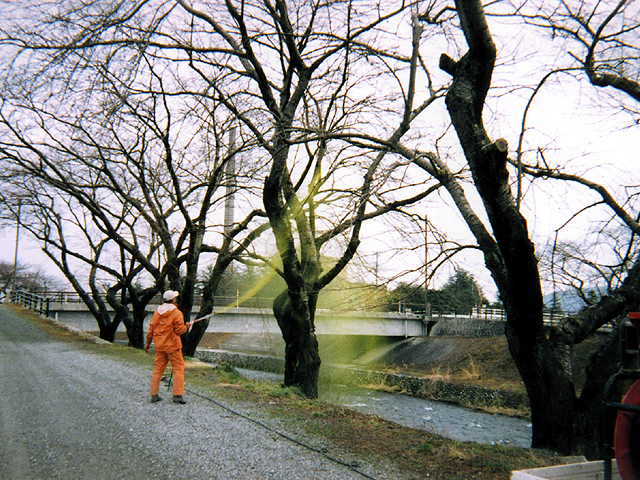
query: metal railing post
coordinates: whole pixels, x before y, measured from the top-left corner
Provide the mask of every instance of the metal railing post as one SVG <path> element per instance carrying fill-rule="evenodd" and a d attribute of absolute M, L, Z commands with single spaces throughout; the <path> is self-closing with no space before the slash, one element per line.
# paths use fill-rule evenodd
<path fill-rule="evenodd" d="M 43 297 L 35 293 L 22 290 L 17 291 L 12 291 L 10 298 L 12 303 L 34 311 L 42 315 L 46 315 L 48 318 L 50 311 L 50 303 L 51 299 L 47 297 Z"/>

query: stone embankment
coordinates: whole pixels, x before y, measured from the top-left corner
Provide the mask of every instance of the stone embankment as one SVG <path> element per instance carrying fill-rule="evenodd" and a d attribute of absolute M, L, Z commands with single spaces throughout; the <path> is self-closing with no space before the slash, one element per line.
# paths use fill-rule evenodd
<path fill-rule="evenodd" d="M 528 408 L 528 400 L 526 395 L 512 392 L 470 385 L 463 385 L 399 373 L 369 370 L 350 366 L 338 365 L 327 365 L 323 364 L 320 373 L 321 381 L 354 385 L 383 385 L 392 391 L 408 394 L 421 398 L 452 403 L 471 408 L 493 407 L 520 410 Z M 281 374 L 284 370 L 284 360 L 278 357 L 213 350 L 200 350 L 195 353 L 197 358 L 205 362 L 231 365 L 235 367 Z"/>

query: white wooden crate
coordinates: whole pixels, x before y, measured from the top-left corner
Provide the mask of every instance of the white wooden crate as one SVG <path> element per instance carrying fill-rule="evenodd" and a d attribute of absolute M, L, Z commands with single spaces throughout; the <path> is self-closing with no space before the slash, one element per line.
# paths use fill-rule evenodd
<path fill-rule="evenodd" d="M 516 471 L 512 472 L 511 480 L 604 480 L 604 466 L 602 461 L 594 461 L 592 462 L 585 462 L 563 465 Z M 612 480 L 621 480 L 615 461 L 612 461 Z"/>

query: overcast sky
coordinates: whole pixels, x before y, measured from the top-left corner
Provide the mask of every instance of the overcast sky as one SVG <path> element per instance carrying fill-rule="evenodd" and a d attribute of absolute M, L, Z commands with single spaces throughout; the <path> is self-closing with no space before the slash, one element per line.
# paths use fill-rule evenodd
<path fill-rule="evenodd" d="M 552 164 L 564 166 L 571 172 L 603 184 L 614 193 L 620 193 L 618 187 L 624 184 L 639 183 L 637 169 L 640 146 L 640 132 L 634 116 L 606 106 L 609 101 L 608 92 L 591 87 L 580 74 L 577 80 L 561 74 L 546 84 L 538 95 L 528 117 L 526 141 L 529 148 L 541 147 Z M 494 72 L 493 87 L 485 111 L 485 123 L 492 138 L 504 137 L 510 144 L 510 155 L 514 157 L 524 107 L 533 87 L 552 64 L 556 67 L 569 66 L 572 61 L 557 38 L 553 43 L 545 33 L 536 32 L 511 19 L 489 17 L 489 25 L 499 50 L 498 64 Z M 583 187 L 576 188 L 557 182 L 536 182 L 536 188 L 526 188 L 523 210 L 538 251 L 545 248 L 554 236 L 556 230 L 568 220 L 573 212 L 596 197 Z M 360 251 L 369 265 L 377 258 L 380 276 L 391 276 L 407 263 L 418 265 L 423 261 L 424 251 L 420 249 L 394 256 L 387 254 L 398 244 L 395 235 L 374 238 L 376 232 L 385 231 L 384 227 L 366 226 Z M 472 240 L 456 211 L 447 203 L 427 201 L 428 216 L 444 230 L 443 224 L 450 224 L 452 237 Z M 495 287 L 483 264 L 481 255 L 476 252 L 459 259 L 457 263 L 475 276 L 488 298 L 495 299 Z M 429 41 L 424 43 L 421 52 L 437 81 L 448 82 L 447 76 L 436 67 L 440 53 L 446 50 L 454 59 L 460 55 L 453 45 Z M 19 263 L 37 268 L 48 263 L 39 246 L 23 234 L 20 239 Z M 576 217 L 562 233 L 566 240 L 585 238 L 597 214 L 591 211 Z M 14 262 L 15 228 L 0 230 L 0 261 Z M 421 282 L 424 274 L 417 271 L 402 280 Z M 444 270 L 434 286 L 439 288 L 453 270 Z M 439 106 L 443 123 L 448 121 L 443 102 Z M 457 142 L 451 130 L 448 134 L 453 149 Z M 534 164 L 536 156 L 532 152 L 524 160 Z M 420 232 L 415 231 L 415 243 L 421 241 Z M 55 273 L 55 268 L 48 266 L 47 271 Z M 420 148 L 431 149 L 426 142 Z M 451 159 L 455 162 L 455 150 Z"/>

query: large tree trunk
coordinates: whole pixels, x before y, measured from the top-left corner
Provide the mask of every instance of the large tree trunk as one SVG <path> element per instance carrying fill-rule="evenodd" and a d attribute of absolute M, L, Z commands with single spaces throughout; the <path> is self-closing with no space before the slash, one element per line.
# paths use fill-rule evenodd
<path fill-rule="evenodd" d="M 130 286 L 128 290 L 132 308 L 132 317 L 133 319 L 131 328 L 127 329 L 129 340 L 129 345 L 139 349 L 144 347 L 146 333 L 144 329 L 144 324 L 147 314 L 147 307 L 160 290 L 157 284 L 152 287 L 139 291 Z"/>
<path fill-rule="evenodd" d="M 585 373 L 585 382 L 578 397 L 576 411 L 573 419 L 572 454 L 582 454 L 591 459 L 600 459 L 604 453 L 602 449 L 605 415 L 605 400 L 619 401 L 623 397 L 626 386 L 621 382 L 611 398 L 604 399 L 605 386 L 610 377 L 618 371 L 620 359 L 620 344 L 619 329 L 614 329 L 593 354 Z M 628 311 L 637 311 L 640 304 L 640 261 L 637 260 L 620 287 L 601 299 L 597 305 L 585 308 L 573 317 L 569 318 L 558 328 L 551 331 L 550 338 L 553 345 L 577 345 L 606 323 L 616 319 L 618 325 L 625 319 Z"/>
<path fill-rule="evenodd" d="M 274 315 L 281 330 L 285 345 L 285 363 L 284 386 L 298 386 L 306 397 L 313 398 L 319 397 L 317 388 L 319 369 L 321 363 L 312 314 L 315 310 L 317 295 L 310 295 L 307 301 L 298 301 L 295 307 L 288 290 L 284 290 L 274 301 L 273 306 Z"/>
<path fill-rule="evenodd" d="M 146 316 L 146 312 L 141 313 L 134 308 L 131 317 L 131 325 L 126 326 L 128 339 L 128 346 L 135 348 L 142 349 L 145 344 L 145 339 L 146 333 L 144 330 L 144 320 Z"/>
<path fill-rule="evenodd" d="M 205 317 L 213 313 L 214 305 L 214 296 L 219 286 L 222 276 L 233 260 L 234 256 L 228 253 L 230 249 L 230 240 L 228 237 L 223 244 L 222 251 L 218 253 L 218 257 L 215 263 L 212 271 L 204 286 L 202 294 L 202 302 L 198 313 L 197 318 Z M 182 337 L 183 345 L 183 355 L 194 357 L 196 349 L 202 339 L 209 325 L 209 317 L 195 323 L 187 333 Z"/>
<path fill-rule="evenodd" d="M 115 319 L 107 324 L 99 324 L 99 338 L 108 342 L 113 343 L 115 340 L 115 336 L 117 329 L 119 325 L 119 321 L 116 317 Z"/>
<path fill-rule="evenodd" d="M 605 386 L 610 377 L 615 373 L 618 364 L 620 351 L 619 332 L 615 329 L 593 355 L 586 370 L 586 379 L 577 403 L 577 411 L 574 420 L 572 444 L 572 453 L 585 455 L 590 460 L 603 459 L 603 435 L 605 431 L 605 417 L 606 411 L 605 404 L 607 400 L 618 401 L 622 398 L 623 392 L 618 390 L 618 397 L 605 399 Z"/>
<path fill-rule="evenodd" d="M 127 305 L 125 305 L 123 301 L 118 299 L 118 294 L 123 288 L 121 284 L 110 287 L 107 291 L 106 297 L 108 304 L 115 310 L 115 319 L 124 324 L 129 341 L 128 345 L 132 347 L 141 349 L 144 345 L 144 343 L 142 332 L 142 325 L 135 322 Z"/>
<path fill-rule="evenodd" d="M 543 332 L 523 333 L 527 329 L 523 322 L 540 323 L 535 319 L 518 318 L 507 314 L 507 337 L 511 354 L 518 369 L 526 388 L 530 404 L 532 425 L 532 447 L 550 449 L 563 454 L 572 454 L 573 424 L 576 412 L 576 399 L 573 386 L 557 356 Z"/>
<path fill-rule="evenodd" d="M 453 76 L 453 81 L 446 98 L 446 104 L 493 231 L 494 242 L 472 229 L 485 255 L 485 262 L 492 274 L 507 313 L 507 337 L 511 354 L 525 384 L 530 401 L 533 429 L 532 447 L 547 448 L 566 454 L 578 453 L 593 457 L 600 456 L 604 416 L 604 385 L 615 369 L 618 346 L 614 335 L 593 357 L 581 395 L 577 399 L 573 382 L 563 358 L 566 348 L 579 343 L 603 324 L 603 319 L 613 319 L 638 306 L 636 273 L 633 269 L 614 297 L 603 299 L 594 311 L 581 312 L 581 317 L 548 334 L 543 323 L 543 302 L 537 260 L 524 217 L 520 213 L 510 189 L 509 173 L 506 167 L 507 141 L 500 139 L 492 142 L 485 131 L 482 119 L 483 106 L 490 84 L 496 53 L 480 1 L 456 1 L 458 15 L 470 50 L 457 62 L 445 55 L 441 56 L 441 67 Z"/>
<path fill-rule="evenodd" d="M 318 394 L 317 384 L 320 364 L 317 340 L 315 336 L 314 317 L 318 292 L 316 284 L 321 270 L 318 249 L 314 236 L 313 227 L 314 222 L 308 219 L 298 199 L 288 171 L 287 160 L 289 150 L 287 128 L 282 128 L 280 132 L 280 140 L 275 142 L 271 170 L 264 183 L 263 200 L 283 266 L 283 276 L 289 290 L 274 305 L 274 313 L 279 323 L 286 344 L 285 359 L 286 364 L 285 385 L 299 387 L 304 395 L 310 398 L 317 398 Z M 299 245 L 296 246 L 291 219 L 295 222 Z"/>
<path fill-rule="evenodd" d="M 202 302 L 197 317 L 200 318 L 209 315 L 213 312 L 214 304 L 214 295 L 217 290 L 223 272 L 226 266 L 220 271 L 219 268 L 216 268 L 221 259 L 218 259 L 212 273 L 208 279 L 203 289 L 202 296 Z M 209 325 L 209 319 L 207 318 L 194 324 L 188 332 L 182 337 L 183 347 L 183 355 L 191 357 L 195 356 L 196 349 L 203 337 Z"/>
<path fill-rule="evenodd" d="M 483 106 L 489 88 L 496 55 L 496 49 L 488 29 L 480 1 L 456 1 L 457 11 L 470 50 L 457 62 L 443 55 L 440 66 L 454 77 L 446 98 L 446 104 L 490 222 L 501 259 L 499 269 L 494 258 L 488 258 L 497 252 L 485 250 L 486 263 L 494 278 L 507 313 L 507 337 L 511 354 L 525 384 L 530 401 L 533 429 L 532 446 L 551 449 L 566 454 L 571 452 L 572 427 L 576 409 L 576 398 L 571 380 L 564 369 L 546 334 L 543 323 L 543 300 L 534 247 L 529 237 L 526 221 L 519 211 L 510 189 L 509 173 L 506 167 L 507 145 L 503 139 L 492 143 L 485 130 L 482 119 Z"/>

